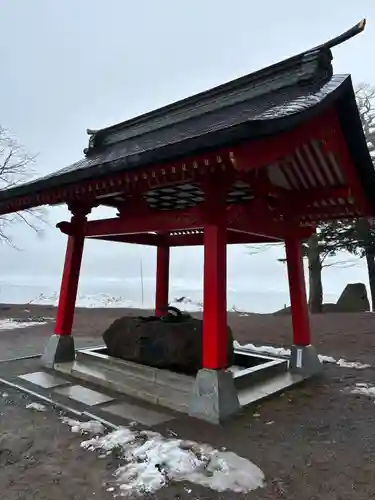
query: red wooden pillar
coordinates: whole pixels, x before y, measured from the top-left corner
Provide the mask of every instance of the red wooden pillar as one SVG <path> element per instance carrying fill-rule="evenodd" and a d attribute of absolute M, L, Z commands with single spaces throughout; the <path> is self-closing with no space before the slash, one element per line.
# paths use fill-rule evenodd
<path fill-rule="evenodd" d="M 170 254 L 170 250 L 169 246 L 157 246 L 157 258 L 156 281 L 156 290 L 155 311 L 155 315 L 159 317 L 166 313 L 168 307 L 169 291 L 169 270 Z"/>
<path fill-rule="evenodd" d="M 227 319 L 226 288 L 227 260 L 226 255 L 227 233 L 225 225 L 215 224 L 209 224 L 204 229 L 204 299 L 203 322 L 203 368 L 212 369 L 219 369 L 227 367 Z"/>
<path fill-rule="evenodd" d="M 62 278 L 56 319 L 55 334 L 65 336 L 71 335 L 73 323 L 78 286 L 82 258 L 84 243 L 84 226 L 86 219 L 87 211 L 77 211 L 73 212 L 72 223 L 74 233 L 68 237 L 68 241 Z"/>
<path fill-rule="evenodd" d="M 227 243 L 226 208 L 227 182 L 221 177 L 214 179 L 210 179 L 209 183 L 204 184 L 206 195 L 206 201 L 205 206 L 207 222 L 204 228 L 204 272 L 203 315 L 203 345 L 202 368 L 217 370 L 227 368 L 227 299 L 226 295 L 227 279 L 227 256 L 226 247 Z"/>
<path fill-rule="evenodd" d="M 287 264 L 288 274 L 290 294 L 294 344 L 298 346 L 305 346 L 310 344 L 310 328 L 307 301 L 305 284 L 301 243 L 298 237 L 290 236 L 285 241 Z"/>

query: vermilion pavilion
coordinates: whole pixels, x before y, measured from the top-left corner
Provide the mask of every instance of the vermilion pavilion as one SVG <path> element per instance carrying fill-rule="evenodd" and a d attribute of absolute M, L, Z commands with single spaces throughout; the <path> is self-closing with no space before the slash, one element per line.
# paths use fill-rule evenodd
<path fill-rule="evenodd" d="M 90 139 L 83 159 L 64 169 L 40 179 L 0 192 L 0 215 L 43 205 L 67 204 L 72 214 L 71 222 L 60 222 L 57 227 L 68 236 L 68 241 L 55 330 L 47 346 L 43 360 L 48 366 L 75 358 L 74 343 L 71 334 L 84 240 L 89 238 L 156 246 L 157 250 L 156 314 L 161 315 L 168 305 L 169 251 L 174 246 L 204 245 L 204 314 L 203 367 L 197 375 L 192 414 L 200 415 L 205 412 L 234 413 L 238 408 L 238 400 L 232 389 L 232 373 L 227 370 L 226 349 L 226 244 L 285 241 L 293 326 L 293 347 L 290 363 L 291 370 L 309 375 L 320 370 L 320 363 L 310 341 L 310 331 L 300 242 L 314 233 L 318 222 L 336 219 L 373 216 L 375 204 L 375 175 L 360 120 L 350 75 L 333 75 L 331 48 L 363 30 L 363 22 L 336 39 L 247 76 L 133 119 L 98 131 L 88 131 Z M 104 220 L 86 220 L 91 209 L 100 205 L 118 209 L 117 217 Z"/>

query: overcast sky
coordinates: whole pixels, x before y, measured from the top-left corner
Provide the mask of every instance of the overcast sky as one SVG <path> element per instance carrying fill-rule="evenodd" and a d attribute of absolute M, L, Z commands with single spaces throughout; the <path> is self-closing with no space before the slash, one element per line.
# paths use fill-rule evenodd
<path fill-rule="evenodd" d="M 350 1 L 346 0 L 317 0 L 305 3 L 295 0 L 252 2 L 248 0 L 137 0 L 37 0 L 0 0 L 1 102 L 0 124 L 11 131 L 31 154 L 38 154 L 37 172 L 43 174 L 59 169 L 81 158 L 83 149 L 87 144 L 86 128 L 100 128 L 126 119 L 248 73 L 321 43 L 347 29 L 364 17 L 369 20 L 365 33 L 333 50 L 335 73 L 351 73 L 355 82 L 375 83 L 374 49 L 375 45 L 375 0 Z M 2 279 L 15 275 L 52 276 L 59 280 L 65 248 L 65 238 L 53 227 L 56 222 L 69 216 L 63 208 L 54 208 L 49 214 L 51 225 L 40 240 L 22 225 L 13 229 L 15 240 L 21 252 L 3 246 L 1 250 L 0 271 Z M 243 247 L 230 248 L 228 259 L 228 276 L 231 286 L 258 289 L 287 289 L 284 266 L 275 261 L 275 251 L 253 256 L 248 256 Z M 135 276 L 139 271 L 140 248 L 114 243 L 88 242 L 84 259 L 84 276 Z M 172 279 L 200 281 L 202 270 L 202 250 L 193 249 L 188 252 L 174 251 L 172 261 Z M 325 272 L 325 290 L 335 294 L 349 281 L 366 280 L 366 271 L 360 266 L 344 270 L 330 269 Z M 154 251 L 142 247 L 145 276 L 154 274 Z"/>

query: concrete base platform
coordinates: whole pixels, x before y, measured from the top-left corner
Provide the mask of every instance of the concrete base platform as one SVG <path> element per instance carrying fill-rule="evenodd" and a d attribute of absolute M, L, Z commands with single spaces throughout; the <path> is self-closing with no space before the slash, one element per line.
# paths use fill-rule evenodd
<path fill-rule="evenodd" d="M 74 377 L 133 397 L 196 417 L 214 423 L 219 423 L 236 414 L 243 408 L 260 401 L 303 381 L 310 376 L 304 373 L 295 373 L 289 370 L 289 360 L 247 351 L 235 348 L 235 365 L 226 370 L 219 371 L 211 370 L 200 370 L 196 377 L 133 363 L 109 356 L 104 346 L 77 351 L 76 360 L 54 363 L 54 369 Z"/>
<path fill-rule="evenodd" d="M 305 346 L 301 346 L 293 345 L 291 350 L 290 367 L 291 372 L 300 374 L 306 377 L 310 377 L 314 375 L 318 374 L 322 372 L 323 366 L 319 358 L 315 349 L 312 345 Z"/>
<path fill-rule="evenodd" d="M 74 340 L 72 335 L 52 335 L 49 339 L 46 345 L 44 353 L 41 359 L 43 365 L 49 368 L 54 368 L 55 363 L 70 362 L 75 359 L 75 351 Z"/>
<path fill-rule="evenodd" d="M 214 370 L 202 369 L 197 374 L 190 399 L 189 404 L 189 415 L 218 425 L 239 412 L 241 408 L 236 387 L 235 386 L 233 374 L 230 370 Z"/>

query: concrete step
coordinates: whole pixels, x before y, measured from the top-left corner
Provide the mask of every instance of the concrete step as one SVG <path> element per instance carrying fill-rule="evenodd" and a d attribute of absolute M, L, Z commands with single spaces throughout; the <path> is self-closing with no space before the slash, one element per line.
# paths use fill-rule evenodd
<path fill-rule="evenodd" d="M 55 365 L 55 369 L 59 371 L 70 375 L 78 379 L 93 383 L 98 385 L 151 403 L 156 404 L 178 411 L 186 413 L 188 410 L 190 395 L 194 381 L 193 377 L 189 386 L 182 384 L 179 386 L 169 384 L 164 380 L 148 378 L 138 375 L 136 371 L 121 371 L 111 366 L 106 366 L 78 360 L 70 363 L 62 363 Z"/>
<path fill-rule="evenodd" d="M 96 349 L 78 350 L 76 357 L 76 361 L 82 362 L 86 364 L 93 364 L 97 367 L 102 367 L 106 370 L 116 372 L 120 372 L 122 376 L 140 379 L 145 382 L 149 382 L 154 384 L 165 385 L 179 390 L 190 391 L 196 377 L 189 376 L 163 369 L 154 368 L 149 366 L 124 360 L 106 355 Z"/>
<path fill-rule="evenodd" d="M 237 371 L 234 374 L 234 380 L 237 390 L 245 389 L 261 382 L 266 381 L 276 376 L 288 372 L 288 361 L 280 359 L 276 360 L 275 359 L 262 364 Z"/>
<path fill-rule="evenodd" d="M 288 371 L 288 372 L 280 374 L 251 386 L 242 389 L 238 391 L 238 395 L 241 407 L 246 407 L 285 390 L 294 386 L 304 381 L 306 379 L 301 375 L 297 374 L 293 374 Z"/>
<path fill-rule="evenodd" d="M 105 350 L 100 348 L 78 350 L 75 362 L 55 365 L 55 369 L 74 377 L 142 400 L 188 414 L 189 403 L 194 384 L 195 378 L 169 371 L 138 364 L 111 357 L 105 354 Z M 289 373 L 287 360 L 268 357 L 262 357 L 262 362 L 254 366 L 235 366 L 232 371 L 241 406 L 244 407 L 284 390 L 302 381 L 304 377 Z M 241 356 L 237 359 L 243 365 L 244 361 Z M 254 361 L 249 359 L 249 363 Z"/>

